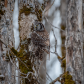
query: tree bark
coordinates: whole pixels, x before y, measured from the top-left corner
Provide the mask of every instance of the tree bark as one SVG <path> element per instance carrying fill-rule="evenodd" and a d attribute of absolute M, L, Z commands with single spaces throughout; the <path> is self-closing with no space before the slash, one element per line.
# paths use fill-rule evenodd
<path fill-rule="evenodd" d="M 46 55 L 45 57 L 43 61 L 42 61 L 38 59 L 34 58 L 36 56 L 33 56 L 34 59 L 31 58 L 33 57 L 28 55 L 30 55 L 29 48 L 29 43 L 27 46 L 26 42 L 26 40 L 28 44 L 29 42 L 29 40 L 31 32 L 31 27 L 34 22 L 37 18 L 37 17 L 41 15 L 42 14 L 36 15 L 39 13 L 31 14 L 26 15 L 28 12 L 29 14 L 30 9 L 29 9 L 25 6 L 30 6 L 31 9 L 32 10 L 32 7 L 31 6 L 34 6 L 33 8 L 35 8 L 35 5 L 34 0 L 28 1 L 30 0 L 18 0 L 19 10 L 22 9 L 20 12 L 22 14 L 18 15 L 20 16 L 19 24 L 20 36 L 20 41 L 23 45 L 22 44 L 22 49 L 24 45 L 26 47 L 22 50 L 25 51 L 20 53 L 24 54 L 22 53 L 26 52 L 25 56 L 21 56 L 25 58 L 22 60 L 22 61 L 26 63 L 27 61 L 27 66 L 29 66 L 28 69 L 29 69 L 27 73 L 27 74 L 29 77 L 26 81 L 26 79 L 25 80 L 21 78 L 21 81 L 28 84 L 46 84 Z M 14 46 L 14 42 L 13 25 L 12 26 L 13 18 L 12 17 L 13 13 L 15 0 L 2 0 L 2 1 L 0 0 L 1 5 L 0 6 L 4 6 L 2 7 L 0 7 L 1 8 L 0 11 L 1 11 L 0 16 L 0 39 L 7 44 L 10 44 L 13 48 Z M 8 46 L 5 46 L 1 41 L 0 44 L 0 84 L 17 84 L 17 79 L 15 79 L 15 74 L 17 67 L 18 66 L 12 66 L 16 64 L 15 62 L 16 62 L 14 58 L 14 61 L 12 61 L 13 59 L 11 58 L 12 56 L 9 58 L 10 53 L 11 51 Z M 39 12 L 41 13 L 40 7 L 41 7 L 39 4 L 39 8 L 37 10 L 39 9 Z M 24 65 L 23 64 L 23 68 L 22 65 L 19 66 L 23 69 Z M 26 73 L 25 67 L 23 71 L 23 72 L 25 71 Z M 38 2 L 36 2 L 37 6 L 38 4 Z M 8 55 L 9 61 L 7 58 Z M 31 74 L 32 72 L 32 76 L 31 78 Z M 25 13 L 24 11 L 26 11 L 26 14 Z M 26 57 L 26 60 L 23 60 L 25 59 Z M 21 72 L 20 69 L 19 71 Z M 24 77 L 26 78 L 27 78 L 28 77 Z M 32 69 L 31 67 L 32 65 Z M 34 10 L 35 12 L 35 9 Z M 21 49 L 21 46 L 20 47 Z M 44 54 L 45 56 L 45 53 Z M 20 62 L 19 63 L 20 65 Z M 24 82 L 25 81 L 27 82 Z"/>
<path fill-rule="evenodd" d="M 68 72 L 72 75 L 74 82 L 75 80 L 76 84 L 84 84 L 84 72 L 83 59 L 84 61 L 83 56 L 83 34 L 82 30 L 83 32 L 82 19 L 82 0 L 66 0 L 67 2 L 67 15 L 66 30 L 66 71 L 70 71 Z"/>
<path fill-rule="evenodd" d="M 2 41 L 5 42 L 7 44 L 11 44 L 9 45 L 14 46 L 14 41 L 13 32 L 12 17 L 14 6 L 14 0 L 0 0 L 0 11 L 1 9 L 0 15 L 1 19 L 0 17 L 0 39 L 4 40 Z M 4 77 L 4 78 L 2 81 L 0 78 L 0 84 L 11 84 L 15 81 L 12 76 L 12 75 L 14 72 L 14 70 L 12 70 L 14 66 L 12 66 L 12 65 L 8 58 L 7 59 L 7 54 L 9 54 L 9 48 L 6 46 L 0 41 L 0 75 L 3 75 Z"/>
<path fill-rule="evenodd" d="M 36 13 L 35 15 L 35 5 L 38 5 L 39 6 L 37 10 L 39 10 L 41 6 L 37 4 L 40 4 L 35 0 L 30 0 L 32 1 L 25 0 L 23 1 L 19 0 L 19 23 L 20 37 L 20 43 L 24 42 L 28 39 L 31 38 L 30 35 L 32 33 L 31 28 L 32 24 L 36 21 L 34 20 L 38 20 L 37 15 Z M 37 60 L 35 54 L 33 58 L 34 62 L 34 64 L 33 62 L 30 64 L 33 64 L 32 68 L 33 70 L 34 68 L 34 73 L 33 73 L 35 77 L 34 81 L 35 80 L 39 81 L 38 82 L 38 83 L 35 82 L 37 81 L 34 82 L 36 84 L 46 84 L 46 55 L 44 52 L 44 56 L 45 56 L 43 60 L 44 61 L 42 61 L 38 59 Z M 34 8 L 33 11 L 34 9 L 34 13 L 31 13 L 31 12 L 28 14 L 25 13 L 27 12 L 23 9 L 27 8 L 27 5 L 29 5 Z M 30 59 L 32 62 L 32 56 L 28 56 Z M 30 45 L 28 45 L 26 46 L 29 48 L 31 47 L 29 47 Z M 29 49 L 30 51 L 31 52 L 32 52 L 31 49 Z M 27 79 L 27 84 L 29 81 Z M 33 47 L 36 47 L 32 45 L 31 45 Z M 29 82 L 31 83 L 33 84 L 33 83 L 33 82 Z M 23 49 L 26 50 L 26 48 Z M 22 13 L 20 12 L 23 11 Z M 25 46 L 25 43 L 24 44 Z"/>

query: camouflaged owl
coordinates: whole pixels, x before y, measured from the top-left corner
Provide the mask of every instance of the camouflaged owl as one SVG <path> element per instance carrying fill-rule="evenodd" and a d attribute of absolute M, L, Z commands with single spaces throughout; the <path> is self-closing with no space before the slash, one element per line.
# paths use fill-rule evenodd
<path fill-rule="evenodd" d="M 43 56 L 43 52 L 47 52 L 45 53 L 49 54 L 49 45 L 50 47 L 49 35 L 45 28 L 44 29 L 44 25 L 40 22 L 37 20 L 36 20 L 33 26 L 34 28 L 32 33 L 31 34 L 31 40 L 34 46 L 33 51 L 35 55 L 36 56 L 40 59 L 44 58 L 43 57 L 42 54 Z"/>

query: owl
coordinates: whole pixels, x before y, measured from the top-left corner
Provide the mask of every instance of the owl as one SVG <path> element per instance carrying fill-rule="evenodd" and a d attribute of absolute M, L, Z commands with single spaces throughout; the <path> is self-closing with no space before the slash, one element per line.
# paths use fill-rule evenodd
<path fill-rule="evenodd" d="M 33 44 L 35 49 L 34 48 L 35 52 L 34 51 L 35 55 L 41 59 L 43 58 L 42 55 L 43 52 L 47 52 L 45 53 L 49 54 L 49 45 L 50 47 L 49 34 L 48 33 L 44 27 L 44 26 L 41 22 L 40 23 L 37 19 L 34 24 L 34 28 L 32 33 L 31 34 L 31 40 Z"/>

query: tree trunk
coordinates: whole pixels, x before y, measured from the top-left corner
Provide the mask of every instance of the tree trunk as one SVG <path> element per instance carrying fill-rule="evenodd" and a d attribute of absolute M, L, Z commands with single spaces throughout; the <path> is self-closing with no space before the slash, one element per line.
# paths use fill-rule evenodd
<path fill-rule="evenodd" d="M 66 0 L 67 2 L 67 15 L 66 30 L 66 71 L 70 71 L 68 72 L 72 75 L 73 79 L 76 83 L 77 84 L 84 84 L 84 72 L 83 59 L 84 61 L 83 56 L 83 33 L 82 18 L 82 0 Z"/>
<path fill-rule="evenodd" d="M 24 44 L 23 45 L 25 45 L 25 43 L 26 41 L 30 41 L 28 39 L 31 38 L 30 35 L 32 33 L 32 29 L 31 28 L 32 28 L 32 25 L 35 22 L 35 20 L 38 20 L 38 17 L 36 11 L 35 11 L 35 5 L 39 6 L 37 10 L 41 9 L 40 7 L 42 6 L 38 5 L 39 3 L 36 0 L 31 0 L 32 1 L 24 0 L 24 1 L 19 0 L 19 29 L 20 31 L 19 32 L 20 32 L 20 48 L 23 42 L 24 42 Z M 37 80 L 38 81 L 38 83 L 36 81 L 34 82 L 35 84 L 46 84 L 46 54 L 44 54 L 45 58 L 43 59 L 43 61 L 40 61 L 39 59 L 36 59 L 36 56 L 34 55 L 32 60 L 32 56 L 31 55 L 27 57 L 30 58 L 29 60 L 31 60 L 31 65 L 34 65 L 32 67 L 33 70 L 34 70 L 33 74 L 34 74 L 35 78 L 34 80 Z M 27 50 L 28 52 L 34 52 L 30 49 L 29 45 L 30 46 L 30 44 L 27 45 L 27 47 L 28 49 L 26 49 L 26 47 L 24 47 L 24 50 Z M 31 9 L 31 8 L 34 8 L 33 11 L 30 12 L 28 14 L 26 10 L 29 10 L 28 7 L 29 6 L 29 8 Z M 32 82 L 32 78 L 31 81 L 29 82 L 29 80 L 27 80 L 27 83 L 32 83 L 33 84 L 33 82 Z M 32 47 L 35 47 L 35 46 L 31 45 Z M 30 66 L 27 65 L 29 68 Z M 26 83 L 24 82 L 24 84 Z M 38 12 L 39 15 L 39 12 Z M 28 50 L 29 49 L 29 51 Z M 32 12 L 33 12 L 33 13 Z M 40 14 L 41 15 L 41 14 Z M 30 71 L 31 72 L 31 71 Z M 28 72 L 29 73 L 29 72 Z M 33 76 L 32 76 L 33 77 Z"/>
<path fill-rule="evenodd" d="M 0 0 L 0 39 L 3 39 L 1 40 L 7 44 L 11 44 L 9 45 L 14 46 L 14 42 L 13 31 L 12 18 L 14 6 L 14 0 L 11 1 L 11 0 L 6 1 L 8 0 Z M 7 59 L 7 55 L 9 54 L 9 48 L 6 46 L 0 41 L 0 75 L 3 77 L 0 77 L 0 84 L 11 84 L 16 80 L 12 79 L 15 78 L 11 76 L 14 74 L 14 70 L 11 69 L 14 69 L 14 65 L 13 67 L 12 65 L 9 59 L 8 60 L 9 56 Z"/>
<path fill-rule="evenodd" d="M 30 43 L 30 35 L 32 31 L 31 27 L 35 20 L 39 18 L 40 19 L 41 21 L 42 17 L 41 20 L 40 18 L 42 14 L 41 6 L 39 5 L 38 4 L 38 2 L 34 2 L 37 0 L 30 0 L 32 1 L 26 0 L 18 0 L 19 10 L 19 25 L 20 39 L 19 54 L 18 56 L 21 54 L 21 56 L 19 57 L 15 56 L 13 55 L 17 55 L 13 52 L 14 53 L 10 54 L 11 51 L 8 46 L 5 45 L 4 46 L 4 42 L 8 45 L 9 43 L 13 48 L 14 46 L 14 42 L 13 25 L 12 26 L 13 18 L 13 13 L 15 0 L 0 0 L 0 9 L 1 7 L 0 12 L 0 40 L 2 40 L 3 42 L 0 41 L 0 84 L 17 84 L 17 78 L 18 77 L 16 74 L 16 70 L 23 74 L 20 74 L 20 76 L 21 78 L 22 76 L 20 83 L 23 84 L 46 84 L 46 55 L 42 61 L 38 59 L 36 59 L 36 57 L 31 55 L 30 48 L 29 49 Z M 17 67 L 17 65 L 14 57 L 21 58 L 22 58 L 19 62 L 20 71 Z M 38 5 L 39 6 L 36 11 L 35 8 L 34 10 L 36 4 L 36 6 Z M 24 65 L 28 67 L 24 68 Z M 44 55 L 46 54 L 43 51 Z M 26 76 L 22 75 L 25 74 L 26 74 Z M 30 12 L 31 10 L 32 12 L 32 13 Z M 21 64 L 22 62 L 23 64 L 23 65 Z M 28 68 L 28 69 L 25 68 L 29 67 Z M 38 12 L 39 10 L 39 14 Z M 15 78 L 16 76 L 16 80 Z"/>

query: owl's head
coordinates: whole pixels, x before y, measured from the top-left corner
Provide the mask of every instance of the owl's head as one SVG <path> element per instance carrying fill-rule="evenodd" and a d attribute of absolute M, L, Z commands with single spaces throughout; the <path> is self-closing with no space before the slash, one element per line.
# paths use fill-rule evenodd
<path fill-rule="evenodd" d="M 38 31 L 41 32 L 45 30 L 44 25 L 40 22 L 39 22 L 36 20 L 34 24 L 34 31 Z"/>

